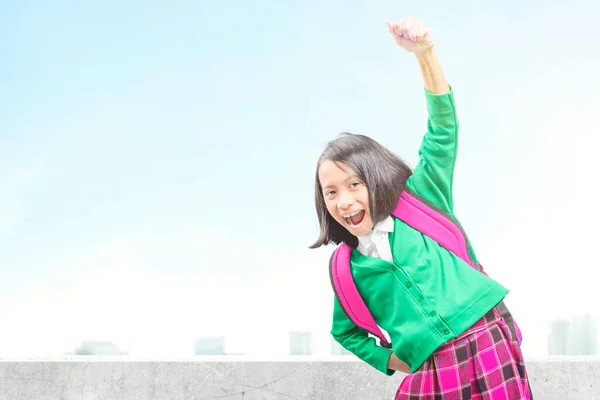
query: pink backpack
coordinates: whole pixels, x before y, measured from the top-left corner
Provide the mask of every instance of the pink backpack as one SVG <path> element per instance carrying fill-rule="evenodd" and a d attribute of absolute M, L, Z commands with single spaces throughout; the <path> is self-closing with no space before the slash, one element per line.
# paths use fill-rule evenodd
<path fill-rule="evenodd" d="M 480 264 L 474 264 L 469 255 L 466 236 L 461 227 L 450 217 L 413 193 L 406 190 L 401 194 L 399 202 L 392 214 L 410 226 L 434 240 L 443 247 L 465 261 L 472 267 L 485 274 Z M 350 264 L 350 256 L 352 249 L 344 243 L 334 251 L 330 261 L 330 275 L 334 292 L 342 308 L 350 319 L 359 327 L 379 338 L 381 346 L 391 349 L 391 345 L 377 325 L 357 289 L 352 276 Z M 502 302 L 496 307 L 514 336 L 521 344 L 522 338 L 520 330 L 506 306 Z"/>

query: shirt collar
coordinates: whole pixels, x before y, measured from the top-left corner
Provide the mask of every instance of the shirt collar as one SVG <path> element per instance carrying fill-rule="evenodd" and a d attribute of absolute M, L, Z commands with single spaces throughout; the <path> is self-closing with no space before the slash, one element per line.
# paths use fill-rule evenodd
<path fill-rule="evenodd" d="M 368 249 L 372 242 L 372 237 L 374 233 L 378 231 L 388 233 L 392 232 L 394 228 L 394 223 L 392 217 L 388 216 L 387 218 L 380 222 L 376 224 L 372 230 L 368 233 L 362 236 L 358 236 L 359 243 L 363 248 Z"/>

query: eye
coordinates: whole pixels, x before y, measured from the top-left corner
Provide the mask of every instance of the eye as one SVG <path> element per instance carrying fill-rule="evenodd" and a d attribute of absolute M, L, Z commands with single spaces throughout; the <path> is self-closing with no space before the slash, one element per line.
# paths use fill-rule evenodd
<path fill-rule="evenodd" d="M 333 190 L 328 190 L 330 191 L 326 191 L 325 194 L 326 197 L 330 197 L 335 194 L 335 191 Z"/>
<path fill-rule="evenodd" d="M 350 185 L 351 188 L 355 188 L 359 186 L 362 183 L 360 182 L 354 182 L 351 184 Z"/>

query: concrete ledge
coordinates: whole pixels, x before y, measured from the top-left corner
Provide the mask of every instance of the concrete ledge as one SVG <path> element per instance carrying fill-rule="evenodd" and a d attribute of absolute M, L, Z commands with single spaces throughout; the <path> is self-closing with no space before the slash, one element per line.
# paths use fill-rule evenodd
<path fill-rule="evenodd" d="M 310 357 L 294 357 L 269 361 L 227 357 L 215 358 L 205 357 L 171 360 L 148 360 L 126 357 L 100 357 L 82 356 L 57 359 L 0 360 L 0 399 L 17 400 L 81 400 L 104 399 L 118 400 L 237 399 L 252 400 L 291 399 L 348 400 L 352 399 L 369 400 L 393 399 L 396 389 L 405 375 L 398 373 L 390 378 L 359 361 L 340 358 L 329 360 L 317 360 Z M 528 360 L 528 368 L 536 400 L 600 400 L 600 357 L 559 357 Z"/>

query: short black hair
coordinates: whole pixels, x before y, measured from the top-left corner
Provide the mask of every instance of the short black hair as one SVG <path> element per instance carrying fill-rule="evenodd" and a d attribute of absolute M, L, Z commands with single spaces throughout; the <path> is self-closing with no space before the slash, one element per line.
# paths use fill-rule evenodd
<path fill-rule="evenodd" d="M 315 178 L 315 203 L 320 229 L 318 240 L 309 248 L 314 249 L 332 243 L 339 244 L 343 242 L 353 248 L 358 247 L 358 239 L 336 221 L 328 212 L 319 178 L 319 169 L 323 162 L 328 160 L 336 163 L 340 163 L 352 169 L 365 184 L 369 194 L 369 208 L 374 223 L 378 223 L 388 217 L 396 207 L 407 180 L 412 175 L 412 169 L 399 157 L 382 145 L 368 136 L 343 132 L 338 138 L 329 142 L 318 160 Z"/>

